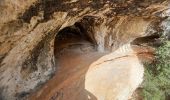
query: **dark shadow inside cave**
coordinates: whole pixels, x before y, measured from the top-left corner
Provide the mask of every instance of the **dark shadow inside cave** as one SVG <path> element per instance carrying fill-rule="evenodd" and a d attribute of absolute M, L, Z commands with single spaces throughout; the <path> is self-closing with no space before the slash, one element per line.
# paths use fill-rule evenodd
<path fill-rule="evenodd" d="M 85 89 L 85 77 L 86 73 L 89 68 L 90 64 L 92 63 L 102 56 L 103 54 L 97 52 L 96 46 L 97 46 L 92 37 L 92 34 L 88 34 L 85 28 L 86 27 L 81 24 L 83 23 L 75 23 L 75 25 L 68 27 L 65 28 L 59 31 L 55 38 L 55 45 L 54 50 L 56 66 L 56 74 L 53 78 L 49 84 L 53 83 L 58 89 L 53 89 L 49 88 L 49 91 L 54 90 L 55 90 L 55 92 L 51 94 L 50 98 L 56 100 L 54 99 L 65 100 L 91 100 L 97 100 L 97 98 L 91 93 Z M 66 85 L 65 87 L 61 86 L 61 84 Z M 69 84 L 67 82 L 68 80 Z"/>
<path fill-rule="evenodd" d="M 88 43 L 92 45 L 94 46 L 92 47 L 96 47 L 96 43 L 93 41 L 95 41 L 92 35 L 93 34 L 90 34 L 86 31 L 85 26 L 81 25 L 83 24 L 78 22 L 76 23 L 75 24 L 75 25 L 67 27 L 59 31 L 55 38 L 55 44 L 54 53 L 55 55 L 59 54 L 59 52 L 65 49 L 66 48 L 67 48 L 77 45 L 82 45 Z"/>

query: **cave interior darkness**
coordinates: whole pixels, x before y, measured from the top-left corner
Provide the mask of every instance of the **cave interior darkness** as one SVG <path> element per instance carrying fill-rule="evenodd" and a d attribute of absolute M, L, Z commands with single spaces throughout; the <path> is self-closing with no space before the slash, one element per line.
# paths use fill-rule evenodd
<path fill-rule="evenodd" d="M 55 47 L 54 50 L 54 54 L 57 55 L 61 51 L 66 48 L 68 48 L 74 45 L 82 45 L 84 43 L 89 43 L 94 46 L 95 49 L 97 46 L 97 44 L 94 38 L 92 37 L 94 37 L 93 34 L 90 34 L 88 33 L 86 28 L 88 28 L 84 25 L 82 25 L 84 24 L 80 22 L 76 22 L 74 25 L 70 26 L 64 28 L 58 32 L 55 38 L 54 47 Z"/>

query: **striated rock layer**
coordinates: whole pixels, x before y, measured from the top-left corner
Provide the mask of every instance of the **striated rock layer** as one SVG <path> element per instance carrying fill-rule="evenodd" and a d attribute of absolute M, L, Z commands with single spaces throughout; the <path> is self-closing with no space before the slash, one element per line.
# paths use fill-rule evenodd
<path fill-rule="evenodd" d="M 93 66 L 97 63 L 109 59 L 115 59 L 117 52 L 119 56 L 131 55 L 131 50 L 129 45 L 138 45 L 143 46 L 154 45 L 153 41 L 147 42 L 146 36 L 151 36 L 160 32 L 165 33 L 169 32 L 169 21 L 170 9 L 169 0 L 102 0 L 24 0 L 26 1 L 18 0 L 1 0 L 0 3 L 0 99 L 5 100 L 24 99 L 28 96 L 41 88 L 44 89 L 45 85 L 41 86 L 43 84 L 52 77 L 55 72 L 57 76 L 58 75 L 56 70 L 62 66 L 58 66 L 56 55 L 66 46 L 61 43 L 57 44 L 56 41 L 62 37 L 62 34 L 69 33 L 75 33 L 70 36 L 66 34 L 68 40 L 73 35 L 78 34 L 75 40 L 80 40 L 84 39 L 94 45 L 94 49 L 100 54 L 107 53 L 108 55 L 102 57 L 95 61 L 91 61 L 87 73 L 85 71 L 84 73 L 86 81 L 81 84 L 85 84 L 84 89 L 94 96 L 94 99 L 103 100 L 110 100 L 115 99 L 124 100 L 130 97 L 130 96 L 142 81 L 143 71 L 142 65 L 138 58 L 141 58 L 135 53 L 133 58 L 129 57 L 121 59 L 108 65 L 105 63 L 98 65 L 97 69 Z M 68 98 L 73 94 L 69 94 L 69 87 L 65 89 L 67 95 L 64 100 L 68 100 Z M 157 37 L 149 38 L 159 45 Z M 70 79 L 66 85 L 73 87 L 76 85 L 69 83 L 73 81 Z M 121 72 L 117 75 L 113 72 L 117 70 Z M 64 70 L 63 75 L 65 71 L 73 70 L 74 68 Z M 76 73 L 81 72 L 82 71 L 78 69 Z M 81 74 L 78 79 L 82 79 Z M 128 65 L 124 68 L 124 64 Z M 136 66 L 137 70 L 133 70 Z M 54 95 L 54 99 L 58 99 Z M 76 94 L 75 98 L 79 97 Z M 116 66 L 121 66 L 119 67 L 113 68 Z M 80 75 L 77 73 L 76 77 Z M 70 74 L 73 75 L 74 71 Z M 143 39 L 139 37 L 145 37 Z M 118 51 L 123 51 L 124 53 Z M 113 77 L 108 77 L 110 75 Z M 72 40 L 67 43 L 70 43 Z M 57 86 L 53 88 L 59 87 Z"/>

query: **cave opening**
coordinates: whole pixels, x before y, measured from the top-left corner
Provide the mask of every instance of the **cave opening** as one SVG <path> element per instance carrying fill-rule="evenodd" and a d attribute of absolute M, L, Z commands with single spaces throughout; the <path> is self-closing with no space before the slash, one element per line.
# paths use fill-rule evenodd
<path fill-rule="evenodd" d="M 89 45 L 93 47 L 94 50 L 96 50 L 96 46 L 97 46 L 95 42 L 94 38 L 92 38 L 92 34 L 89 34 L 87 31 L 87 30 L 83 24 L 84 23 L 76 22 L 74 25 L 70 26 L 64 28 L 58 32 L 55 38 L 54 47 L 55 45 L 54 50 L 54 54 L 56 55 L 60 54 L 63 50 L 74 47 L 77 48 L 75 47 L 79 47 L 82 48 L 80 47 L 87 45 L 85 46 L 89 46 Z"/>
<path fill-rule="evenodd" d="M 55 74 L 51 80 L 46 84 L 46 86 L 50 86 L 42 93 L 47 94 L 46 91 L 50 91 L 54 90 L 58 93 L 62 92 L 63 94 L 64 92 L 63 100 L 69 100 L 67 99 L 74 100 L 79 100 L 83 98 L 84 100 L 88 100 L 90 96 L 93 100 L 97 100 L 97 98 L 90 92 L 86 89 L 85 84 L 86 80 L 85 77 L 91 65 L 92 64 L 103 56 L 107 54 L 106 52 L 99 52 L 97 48 L 97 44 L 94 37 L 93 31 L 90 31 L 89 24 L 84 22 L 76 22 L 74 25 L 66 27 L 59 31 L 56 35 L 54 43 L 55 66 L 56 69 Z M 52 95 L 56 95 L 56 92 L 49 94 Z M 55 98 L 60 99 L 60 95 Z M 67 85 L 67 82 L 69 82 L 69 85 Z M 79 92 L 76 91 L 81 91 Z"/>

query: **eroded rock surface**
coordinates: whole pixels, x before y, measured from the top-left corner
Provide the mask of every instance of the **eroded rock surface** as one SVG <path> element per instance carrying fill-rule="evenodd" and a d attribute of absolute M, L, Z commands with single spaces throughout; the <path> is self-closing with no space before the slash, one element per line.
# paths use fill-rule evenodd
<path fill-rule="evenodd" d="M 40 86 L 52 77 L 55 72 L 58 78 L 57 72 L 57 63 L 54 50 L 58 45 L 54 45 L 57 35 L 63 30 L 70 28 L 66 32 L 70 31 L 74 33 L 84 34 L 86 36 L 86 40 L 93 44 L 97 54 L 112 53 L 105 56 L 103 56 L 109 59 L 115 56 L 108 56 L 113 54 L 122 47 L 123 52 L 128 51 L 129 47 L 125 48 L 127 44 L 133 44 L 138 45 L 141 47 L 149 45 L 143 42 L 145 39 L 141 42 L 135 39 L 137 38 L 155 34 L 161 32 L 167 32 L 169 29 L 168 24 L 169 18 L 169 0 L 129 0 L 79 0 L 25 0 L 24 2 L 21 0 L 1 0 L 0 3 L 0 99 L 5 100 L 24 99 L 36 91 L 43 89 L 45 85 Z M 135 60 L 136 64 L 128 63 L 129 67 L 119 70 L 123 73 L 133 76 L 129 70 L 135 67 L 139 68 L 139 73 L 135 70 L 131 72 L 137 76 L 133 78 L 140 80 L 135 85 L 129 86 L 137 81 L 131 80 L 130 81 L 130 85 L 124 88 L 126 90 L 131 92 L 120 96 L 118 95 L 107 94 L 106 92 L 115 89 L 114 82 L 117 82 L 123 84 L 129 80 L 119 80 L 118 76 L 113 75 L 113 78 L 109 77 L 109 79 L 113 79 L 113 81 L 109 81 L 106 85 L 110 84 L 112 87 L 104 87 L 104 93 L 98 93 L 96 88 L 100 89 L 100 85 L 96 85 L 101 79 L 96 78 L 93 76 L 103 75 L 100 77 L 106 78 L 108 74 L 101 74 L 100 70 L 90 67 L 85 75 L 88 80 L 81 84 L 86 84 L 84 88 L 88 90 L 89 93 L 94 95 L 95 99 L 103 100 L 103 95 L 109 100 L 117 97 L 122 100 L 126 97 L 129 97 L 136 88 L 140 84 L 142 75 L 141 74 L 143 70 L 138 59 L 138 55 L 134 53 L 134 57 L 119 59 L 118 61 L 126 63 L 127 58 L 130 62 Z M 98 68 L 110 73 L 113 73 L 103 67 L 108 65 L 103 65 Z M 67 89 L 69 88 L 65 87 L 67 96 L 72 95 Z M 91 61 L 91 67 L 95 63 L 100 62 L 100 59 L 95 62 Z M 119 66 L 116 62 L 112 62 L 113 66 Z M 68 71 L 74 70 L 69 68 L 65 70 Z M 83 80 L 80 76 L 78 79 Z M 128 55 L 132 53 L 126 52 Z M 97 59 L 93 55 L 92 58 Z M 122 91 L 115 90 L 115 91 L 122 92 Z M 48 99 L 51 95 L 50 92 Z M 88 69 L 88 66 L 84 67 Z M 75 73 L 79 73 L 79 69 L 78 71 Z M 78 97 L 75 93 L 76 98 Z M 53 88 L 58 88 L 57 86 Z M 129 90 L 125 88 L 130 88 Z M 114 67 L 112 67 L 114 71 Z"/>

